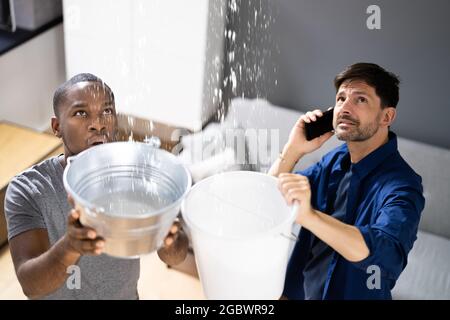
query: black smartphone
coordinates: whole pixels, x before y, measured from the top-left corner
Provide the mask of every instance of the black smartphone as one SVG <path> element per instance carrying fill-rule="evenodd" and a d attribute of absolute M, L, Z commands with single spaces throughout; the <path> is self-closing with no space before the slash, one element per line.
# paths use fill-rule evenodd
<path fill-rule="evenodd" d="M 309 123 L 305 123 L 305 131 L 306 139 L 309 141 L 326 133 L 333 130 L 333 112 L 334 108 L 331 109 L 324 112 L 323 113 L 322 117 L 317 117 L 317 121 Z"/>

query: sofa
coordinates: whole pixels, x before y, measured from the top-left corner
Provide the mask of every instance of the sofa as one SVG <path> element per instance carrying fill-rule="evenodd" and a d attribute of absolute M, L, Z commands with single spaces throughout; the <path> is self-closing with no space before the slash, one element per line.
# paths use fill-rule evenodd
<path fill-rule="evenodd" d="M 392 292 L 394 299 L 450 299 L 450 150 L 406 139 L 398 135 L 399 151 L 412 168 L 422 176 L 426 203 L 422 215 L 416 242 L 408 257 L 408 263 Z M 185 154 L 190 154 L 190 164 L 200 169 L 199 161 L 209 161 L 209 171 L 195 172 L 197 180 L 220 171 L 242 169 L 266 172 L 277 157 L 287 140 L 291 129 L 302 112 L 275 106 L 264 100 L 236 98 L 232 100 L 225 120 L 222 124 L 210 123 L 197 137 L 201 143 L 214 140 L 223 154 L 222 159 L 219 152 L 213 155 L 203 154 L 195 159 L 192 146 L 193 138 L 188 136 L 184 141 Z M 323 155 L 343 142 L 333 137 L 319 149 L 301 159 L 295 169 L 303 169 L 320 160 Z M 237 140 L 244 140 L 246 148 L 245 161 L 237 161 Z M 234 146 L 225 140 L 226 132 L 234 131 L 239 133 L 234 137 Z M 250 135 L 254 138 L 255 133 L 259 140 L 257 149 L 249 140 Z M 235 152 L 235 162 L 230 164 L 230 150 Z"/>

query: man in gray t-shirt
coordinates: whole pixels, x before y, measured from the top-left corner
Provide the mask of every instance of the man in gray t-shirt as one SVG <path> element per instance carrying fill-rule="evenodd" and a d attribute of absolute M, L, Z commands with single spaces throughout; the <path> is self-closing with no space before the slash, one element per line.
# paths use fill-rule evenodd
<path fill-rule="evenodd" d="M 55 115 L 52 119 L 52 127 L 55 135 L 62 138 L 64 145 L 64 154 L 44 161 L 21 173 L 10 181 L 5 198 L 5 214 L 7 222 L 10 248 L 17 276 L 24 292 L 29 298 L 52 299 L 138 299 L 137 286 L 140 270 L 140 260 L 115 258 L 102 254 L 104 239 L 98 237 L 95 230 L 81 225 L 79 221 L 79 212 L 73 209 L 63 185 L 63 172 L 67 158 L 97 144 L 115 141 L 117 126 L 113 92 L 102 80 L 90 74 L 79 74 L 60 86 L 55 93 L 53 104 Z M 184 260 L 187 250 L 187 238 L 176 223 L 158 253 L 161 259 L 169 265 L 174 265 Z M 68 281 L 75 273 L 80 276 L 78 281 Z"/>

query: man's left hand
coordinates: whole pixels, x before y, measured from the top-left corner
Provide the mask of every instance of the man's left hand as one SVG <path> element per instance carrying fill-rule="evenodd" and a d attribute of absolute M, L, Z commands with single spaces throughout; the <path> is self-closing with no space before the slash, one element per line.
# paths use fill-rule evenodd
<path fill-rule="evenodd" d="M 279 175 L 278 186 L 288 205 L 293 205 L 297 202 L 299 204 L 296 218 L 296 222 L 301 225 L 303 225 L 316 214 L 312 208 L 311 203 L 311 190 L 309 182 L 307 177 L 297 174 L 283 173 Z"/>
<path fill-rule="evenodd" d="M 179 264 L 184 261 L 187 255 L 189 242 L 187 236 L 183 230 L 179 221 L 175 221 L 170 229 L 169 233 L 164 240 L 163 246 L 157 251 L 159 258 L 169 266 L 173 266 Z"/>

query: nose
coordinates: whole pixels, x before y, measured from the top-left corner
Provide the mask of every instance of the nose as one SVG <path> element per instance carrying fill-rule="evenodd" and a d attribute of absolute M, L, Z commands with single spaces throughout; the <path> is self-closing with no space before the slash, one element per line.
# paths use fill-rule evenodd
<path fill-rule="evenodd" d="M 103 121 L 99 118 L 95 118 L 91 123 L 88 128 L 88 130 L 92 132 L 92 131 L 96 131 L 100 133 L 102 133 L 105 131 L 106 127 L 104 121 Z"/>
<path fill-rule="evenodd" d="M 340 112 L 341 116 L 343 114 L 351 115 L 352 114 L 351 109 L 352 111 L 353 106 L 350 100 L 351 99 L 347 99 L 339 105 Z"/>

